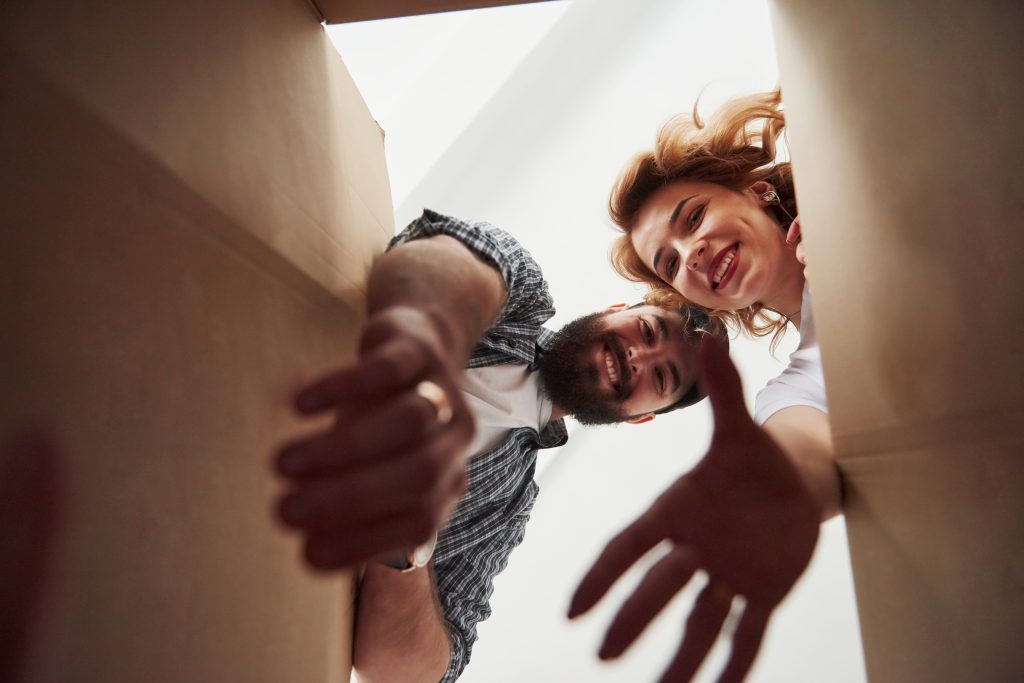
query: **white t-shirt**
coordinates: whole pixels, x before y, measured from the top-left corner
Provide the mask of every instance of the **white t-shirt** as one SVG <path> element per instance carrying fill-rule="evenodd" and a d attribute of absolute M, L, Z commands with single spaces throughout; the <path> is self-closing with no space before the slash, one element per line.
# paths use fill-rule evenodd
<path fill-rule="evenodd" d="M 473 455 L 489 451 L 496 447 L 510 430 L 528 426 L 540 433 L 550 420 L 553 406 L 541 389 L 538 372 L 530 372 L 526 364 L 503 364 L 465 370 L 463 374 L 463 391 L 466 401 L 476 418 L 476 433 L 468 452 Z"/>
<path fill-rule="evenodd" d="M 757 395 L 755 401 L 754 420 L 760 426 L 779 410 L 793 406 L 809 406 L 828 413 L 820 352 L 814 329 L 809 291 L 805 282 L 801 307 L 801 335 L 799 347 L 790 355 L 789 366 L 779 375 L 770 381 Z"/>

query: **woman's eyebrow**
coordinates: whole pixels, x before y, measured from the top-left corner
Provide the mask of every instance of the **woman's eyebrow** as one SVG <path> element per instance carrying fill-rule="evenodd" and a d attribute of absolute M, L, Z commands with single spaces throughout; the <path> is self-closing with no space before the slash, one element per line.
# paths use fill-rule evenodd
<path fill-rule="evenodd" d="M 697 195 L 692 195 L 683 199 L 677 204 L 669 218 L 668 223 L 669 228 L 674 225 L 686 203 Z"/>
<path fill-rule="evenodd" d="M 659 263 L 661 259 L 664 252 L 664 248 L 660 247 L 656 251 L 653 260 L 653 269 L 656 275 L 659 273 Z"/>
<path fill-rule="evenodd" d="M 674 208 L 667 222 L 667 228 L 670 230 L 677 220 L 680 214 L 688 201 L 697 195 L 692 195 L 682 199 Z M 659 271 L 659 265 L 665 248 L 659 247 L 656 251 L 653 260 L 653 269 L 656 275 Z"/>

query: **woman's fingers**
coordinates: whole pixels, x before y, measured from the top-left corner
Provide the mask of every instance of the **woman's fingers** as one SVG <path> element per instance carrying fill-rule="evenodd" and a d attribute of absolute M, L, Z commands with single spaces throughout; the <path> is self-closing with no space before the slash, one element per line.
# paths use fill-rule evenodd
<path fill-rule="evenodd" d="M 730 657 L 718 680 L 718 683 L 741 683 L 744 679 L 758 653 L 764 632 L 765 632 L 770 614 L 770 610 L 765 610 L 748 603 L 736 631 L 733 636 Z"/>
<path fill-rule="evenodd" d="M 686 624 L 684 639 L 675 657 L 661 678 L 661 683 L 678 683 L 690 681 L 714 644 L 731 607 L 732 593 L 713 580 L 706 585 L 697 598 Z"/>
<path fill-rule="evenodd" d="M 798 215 L 791 223 L 787 231 L 786 240 L 786 245 L 792 245 L 798 242 L 801 237 L 801 220 Z"/>
<path fill-rule="evenodd" d="M 697 567 L 696 557 L 690 549 L 684 546 L 677 546 L 651 568 L 635 591 L 623 605 L 609 628 L 599 653 L 602 660 L 617 657 L 630 646 L 637 637 L 675 595 L 691 578 Z"/>
<path fill-rule="evenodd" d="M 714 415 L 716 432 L 728 432 L 740 426 L 747 426 L 751 421 L 743 399 L 742 384 L 738 373 L 728 354 L 728 347 L 719 339 L 707 335 L 701 345 L 699 352 L 699 381 L 709 397 Z"/>
<path fill-rule="evenodd" d="M 581 581 L 571 601 L 568 616 L 574 618 L 592 608 L 627 569 L 664 537 L 652 520 L 652 514 L 647 512 L 612 539 Z"/>

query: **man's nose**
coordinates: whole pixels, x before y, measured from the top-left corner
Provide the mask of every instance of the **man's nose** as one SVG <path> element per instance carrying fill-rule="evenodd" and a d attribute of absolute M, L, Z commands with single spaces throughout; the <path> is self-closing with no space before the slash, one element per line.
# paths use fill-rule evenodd
<path fill-rule="evenodd" d="M 638 374 L 650 361 L 652 353 L 651 349 L 637 345 L 630 345 L 627 350 L 627 356 L 629 365 L 631 370 L 634 375 Z"/>

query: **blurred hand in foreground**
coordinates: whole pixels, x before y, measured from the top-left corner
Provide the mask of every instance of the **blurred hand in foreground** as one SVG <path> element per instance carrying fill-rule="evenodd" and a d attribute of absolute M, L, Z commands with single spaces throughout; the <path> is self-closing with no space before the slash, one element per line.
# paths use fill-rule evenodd
<path fill-rule="evenodd" d="M 278 503 L 280 520 L 303 534 L 307 561 L 318 570 L 347 568 L 424 542 L 443 525 L 466 485 L 465 462 L 475 423 L 460 391 L 461 360 L 451 358 L 435 319 L 415 308 L 394 305 L 374 313 L 367 322 L 361 337 L 358 361 L 309 384 L 297 397 L 296 408 L 303 416 L 336 415 L 334 425 L 281 448 L 275 466 L 291 487 Z"/>
<path fill-rule="evenodd" d="M 590 610 L 625 571 L 654 546 L 667 539 L 672 549 L 649 570 L 638 587 L 622 606 L 608 630 L 599 654 L 604 660 L 620 656 L 698 569 L 705 571 L 709 580 L 696 600 L 687 621 L 684 637 L 661 681 L 690 681 L 715 641 L 737 595 L 746 602 L 732 638 L 731 654 L 719 680 L 723 683 L 736 683 L 744 678 L 756 656 L 771 614 L 806 568 L 818 540 L 820 509 L 790 460 L 769 435 L 752 421 L 744 406 L 739 376 L 724 347 L 710 337 L 700 350 L 701 377 L 711 400 L 716 425 L 710 449 L 700 463 L 665 490 L 642 516 L 611 540 L 579 585 L 570 605 L 570 619 Z"/>
<path fill-rule="evenodd" d="M 6 440 L 0 450 L 0 680 L 15 682 L 22 680 L 32 640 L 34 626 L 40 616 L 45 596 L 47 579 L 52 573 L 58 532 L 65 505 L 63 474 L 56 449 L 45 436 L 29 433 L 22 433 Z"/>

